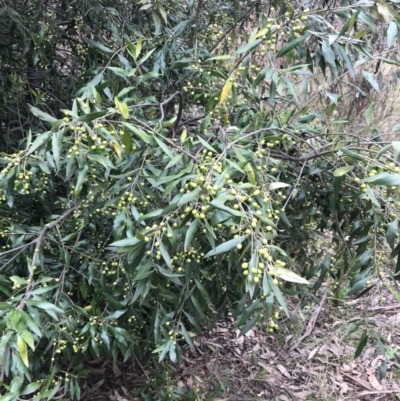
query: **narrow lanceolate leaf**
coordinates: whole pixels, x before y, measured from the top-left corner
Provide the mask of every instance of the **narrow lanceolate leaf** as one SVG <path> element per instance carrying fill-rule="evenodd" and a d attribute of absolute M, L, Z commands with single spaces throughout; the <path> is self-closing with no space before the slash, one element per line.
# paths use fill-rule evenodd
<path fill-rule="evenodd" d="M 63 137 L 63 133 L 64 132 L 60 131 L 55 133 L 52 136 L 52 145 L 53 157 L 58 171 L 60 168 L 60 156 L 62 143 Z"/>
<path fill-rule="evenodd" d="M 361 337 L 354 356 L 356 358 L 361 355 L 361 354 L 367 343 L 368 339 L 368 334 L 366 330 L 365 329 Z"/>
<path fill-rule="evenodd" d="M 115 97 L 114 100 L 115 105 L 118 110 L 122 115 L 124 119 L 127 119 L 129 116 L 129 112 L 128 107 L 126 103 L 122 103 L 117 99 L 119 98 Z"/>
<path fill-rule="evenodd" d="M 133 142 L 131 137 L 127 131 L 125 131 L 123 132 L 122 141 L 125 147 L 125 150 L 128 155 L 131 153 L 133 146 Z"/>
<path fill-rule="evenodd" d="M 387 230 L 386 235 L 387 241 L 392 250 L 393 248 L 394 250 L 394 245 L 396 237 L 396 235 L 398 231 L 398 221 L 396 218 L 394 221 L 389 224 Z"/>
<path fill-rule="evenodd" d="M 308 36 L 309 35 L 304 35 L 300 37 L 291 41 L 282 47 L 278 52 L 276 56 L 276 58 L 282 57 L 284 55 L 288 53 L 292 50 L 297 46 L 303 42 Z"/>
<path fill-rule="evenodd" d="M 236 50 L 233 54 L 236 55 L 248 52 L 252 50 L 258 46 L 262 41 L 262 39 L 259 39 L 252 41 Z"/>
<path fill-rule="evenodd" d="M 279 287 L 272 282 L 274 281 L 269 278 L 270 280 L 269 284 L 273 291 L 275 295 L 276 299 L 281 306 L 285 313 L 288 318 L 290 318 L 290 314 L 288 308 L 281 291 Z"/>
<path fill-rule="evenodd" d="M 257 314 L 251 318 L 244 326 L 241 330 L 239 334 L 239 338 L 240 337 L 248 332 L 257 322 L 259 318 L 259 315 Z"/>
<path fill-rule="evenodd" d="M 271 183 L 268 188 L 269 188 L 269 190 L 279 189 L 282 188 L 290 186 L 289 184 L 281 182 L 273 182 L 275 183 Z"/>
<path fill-rule="evenodd" d="M 353 170 L 355 166 L 344 166 L 337 168 L 333 173 L 334 177 L 340 177 Z"/>
<path fill-rule="evenodd" d="M 142 240 L 141 240 L 136 237 L 130 237 L 132 238 L 128 238 L 116 241 L 110 244 L 110 246 L 123 247 L 129 246 L 133 246 L 138 244 L 142 242 Z"/>
<path fill-rule="evenodd" d="M 30 331 L 26 330 L 25 330 L 20 334 L 23 339 L 29 346 L 33 351 L 35 349 L 33 337 Z"/>
<path fill-rule="evenodd" d="M 27 344 L 26 343 L 20 334 L 17 338 L 17 345 L 19 354 L 23 362 L 26 366 L 27 367 L 29 367 L 28 352 Z"/>
<path fill-rule="evenodd" d="M 301 284 L 309 284 L 309 282 L 308 281 L 297 274 L 285 268 L 281 267 L 271 267 L 270 272 L 277 276 L 277 277 L 290 282 Z"/>
<path fill-rule="evenodd" d="M 387 39 L 388 47 L 391 47 L 394 41 L 394 40 L 397 35 L 398 29 L 397 23 L 393 21 L 390 21 L 389 26 L 387 32 Z"/>
<path fill-rule="evenodd" d="M 195 190 L 185 194 L 182 196 L 178 203 L 178 207 L 179 206 L 194 200 L 197 200 L 201 191 L 201 189 L 200 188 L 196 188 Z"/>
<path fill-rule="evenodd" d="M 367 194 L 369 198 L 375 206 L 380 207 L 380 204 L 376 197 L 374 192 L 372 188 L 369 186 L 366 187 L 367 191 Z"/>
<path fill-rule="evenodd" d="M 233 84 L 233 80 L 230 76 L 225 83 L 221 93 L 220 99 L 218 104 L 221 105 L 224 103 L 230 92 Z"/>
<path fill-rule="evenodd" d="M 76 184 L 74 193 L 76 197 L 80 194 L 83 184 L 85 181 L 87 175 L 88 169 L 89 171 L 89 166 L 86 164 L 80 171 L 79 169 L 78 175 L 77 184 Z"/>
<path fill-rule="evenodd" d="M 44 121 L 48 122 L 52 124 L 57 121 L 57 119 L 46 113 L 42 111 L 41 110 L 31 106 L 30 109 L 30 110 L 35 116 Z"/>
<path fill-rule="evenodd" d="M 123 157 L 122 156 L 121 151 L 121 147 L 117 144 L 113 144 L 113 146 L 119 158 Z"/>
<path fill-rule="evenodd" d="M 171 269 L 172 269 L 172 265 L 170 257 L 168 252 L 164 244 L 161 241 L 160 246 L 160 248 L 161 254 L 167 266 Z"/>
<path fill-rule="evenodd" d="M 27 153 L 27 154 L 31 154 L 32 153 L 46 142 L 50 137 L 51 133 L 50 132 L 46 132 L 44 133 L 39 135 L 34 141 L 31 145 Z"/>
<path fill-rule="evenodd" d="M 362 71 L 362 74 L 364 77 L 377 92 L 380 92 L 379 86 L 377 82 L 375 81 L 374 74 L 366 71 Z"/>
<path fill-rule="evenodd" d="M 132 132 L 141 140 L 146 143 L 149 144 L 151 143 L 151 136 L 149 135 L 140 128 L 135 126 L 131 124 L 126 122 L 122 122 L 122 124 L 126 127 Z"/>
<path fill-rule="evenodd" d="M 196 219 L 190 224 L 189 228 L 186 233 L 184 245 L 184 250 L 186 251 L 190 246 L 195 235 L 196 235 L 199 222 L 199 221 L 200 220 Z"/>
<path fill-rule="evenodd" d="M 397 162 L 398 161 L 400 160 L 400 141 L 393 141 L 391 145 L 393 146 L 394 152 L 394 158 Z"/>
<path fill-rule="evenodd" d="M 243 242 L 248 236 L 249 235 L 245 235 L 225 242 L 219 245 L 214 249 L 208 252 L 205 256 L 205 258 L 206 258 L 227 252 L 235 248 L 239 244 Z"/>
<path fill-rule="evenodd" d="M 186 329 L 182 322 L 181 327 L 182 334 L 185 339 L 187 343 L 190 347 L 192 349 L 194 348 L 194 344 L 192 339 L 189 333 Z"/>
<path fill-rule="evenodd" d="M 400 185 L 400 175 L 398 174 L 390 174 L 386 172 L 383 172 L 376 175 L 366 178 L 363 180 L 364 182 L 376 185 L 383 185 L 387 186 Z"/>
<path fill-rule="evenodd" d="M 104 116 L 108 113 L 108 110 L 100 110 L 102 111 L 98 111 L 91 113 L 86 114 L 79 117 L 79 121 L 86 122 L 90 122 L 96 119 L 100 118 Z"/>
<path fill-rule="evenodd" d="M 86 39 L 86 38 L 83 40 L 92 46 L 106 53 L 110 53 L 114 51 L 113 50 L 98 42 L 90 39 Z"/>

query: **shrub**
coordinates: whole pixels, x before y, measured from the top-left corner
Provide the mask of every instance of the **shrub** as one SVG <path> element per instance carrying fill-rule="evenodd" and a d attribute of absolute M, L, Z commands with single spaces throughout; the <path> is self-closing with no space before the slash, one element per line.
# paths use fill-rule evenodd
<path fill-rule="evenodd" d="M 207 2 L 169 5 L 142 3 L 143 26 L 130 23 L 129 30 L 138 29 L 138 40 L 130 40 L 121 25 L 98 41 L 86 38 L 94 65 L 86 73 L 86 83 L 61 112 L 45 112 L 39 103 L 29 109 L 39 121 L 19 144 L 1 155 L 0 187 L 1 267 L 0 281 L 1 377 L 6 394 L 1 401 L 21 398 L 50 399 L 60 392 L 80 398 L 79 378 L 86 374 L 84 361 L 102 355 L 114 360 L 153 353 L 176 362 L 203 327 L 230 312 L 243 334 L 256 324 L 272 332 L 279 328 L 281 315 L 290 316 L 287 301 L 292 295 L 306 301 L 314 298 L 324 281 L 331 283 L 332 296 L 346 289 L 350 295 L 381 285 L 377 248 L 387 243 L 397 257 L 400 142 L 387 143 L 380 138 L 372 94 L 364 114 L 362 131 L 351 131 L 353 121 L 344 121 L 334 113 L 342 98 L 329 90 L 331 83 L 354 75 L 357 67 L 374 91 L 381 90 L 364 57 L 398 65 L 394 57 L 370 56 L 368 37 L 375 18 L 389 20 L 387 35 L 390 47 L 393 43 L 398 19 L 396 11 L 381 1 L 380 6 L 358 3 L 319 12 L 279 5 L 246 4 L 245 12 L 236 10 L 232 1 L 217 11 Z M 318 111 L 309 108 L 308 80 L 322 78 L 318 91 L 330 100 L 317 105 Z M 254 24 L 244 43 L 241 28 L 243 22 Z M 333 37 L 332 15 L 341 28 Z M 82 54 L 81 69 L 88 59 Z"/>

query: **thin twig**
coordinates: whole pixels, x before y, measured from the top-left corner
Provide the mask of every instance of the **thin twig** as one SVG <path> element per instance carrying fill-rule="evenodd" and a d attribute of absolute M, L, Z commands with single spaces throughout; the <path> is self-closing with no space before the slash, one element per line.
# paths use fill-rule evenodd
<path fill-rule="evenodd" d="M 367 311 L 386 311 L 398 309 L 400 308 L 400 304 L 396 304 L 398 305 L 381 306 L 373 307 L 367 309 Z"/>

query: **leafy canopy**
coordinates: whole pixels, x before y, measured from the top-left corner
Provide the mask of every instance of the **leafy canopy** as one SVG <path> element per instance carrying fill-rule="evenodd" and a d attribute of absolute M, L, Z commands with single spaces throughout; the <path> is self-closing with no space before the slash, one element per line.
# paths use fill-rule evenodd
<path fill-rule="evenodd" d="M 379 131 L 375 99 L 387 88 L 380 64 L 399 64 L 393 51 L 399 19 L 395 6 L 382 1 L 333 3 L 330 7 L 305 10 L 298 4 L 226 1 L 168 2 L 34 2 L 27 8 L 24 2 L 2 0 L 0 12 L 3 43 L 0 47 L 1 91 L 0 226 L 0 357 L 2 400 L 50 399 L 59 393 L 80 398 L 79 379 L 87 374 L 83 362 L 103 355 L 111 359 L 141 357 L 151 352 L 175 362 L 203 328 L 229 312 L 244 335 L 254 324 L 273 332 L 280 327 L 280 314 L 290 317 L 288 299 L 295 296 L 305 301 L 314 300 L 324 281 L 331 283 L 332 294 L 368 292 L 374 279 L 380 281 L 377 246 L 388 243 L 394 258 L 398 255 L 399 158 L 400 143 L 385 141 Z M 385 32 L 385 50 L 375 55 L 378 28 Z M 181 397 L 162 388 L 162 397 Z M 153 394 L 150 383 L 143 394 Z"/>

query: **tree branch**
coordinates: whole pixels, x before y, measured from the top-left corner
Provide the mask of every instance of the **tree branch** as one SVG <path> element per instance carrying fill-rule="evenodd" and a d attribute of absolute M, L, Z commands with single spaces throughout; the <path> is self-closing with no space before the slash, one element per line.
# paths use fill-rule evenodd
<path fill-rule="evenodd" d="M 44 240 L 46 234 L 48 230 L 56 226 L 72 213 L 72 212 L 76 210 L 78 206 L 74 206 L 74 207 L 66 211 L 54 221 L 45 225 L 37 238 L 29 244 L 35 244 L 35 248 L 32 260 L 32 266 L 35 266 L 38 260 L 39 256 L 40 248 Z M 26 288 L 24 297 L 22 299 L 17 309 L 18 311 L 22 311 L 29 297 L 30 292 L 34 285 L 33 276 L 30 272 L 29 279 L 29 283 Z"/>

